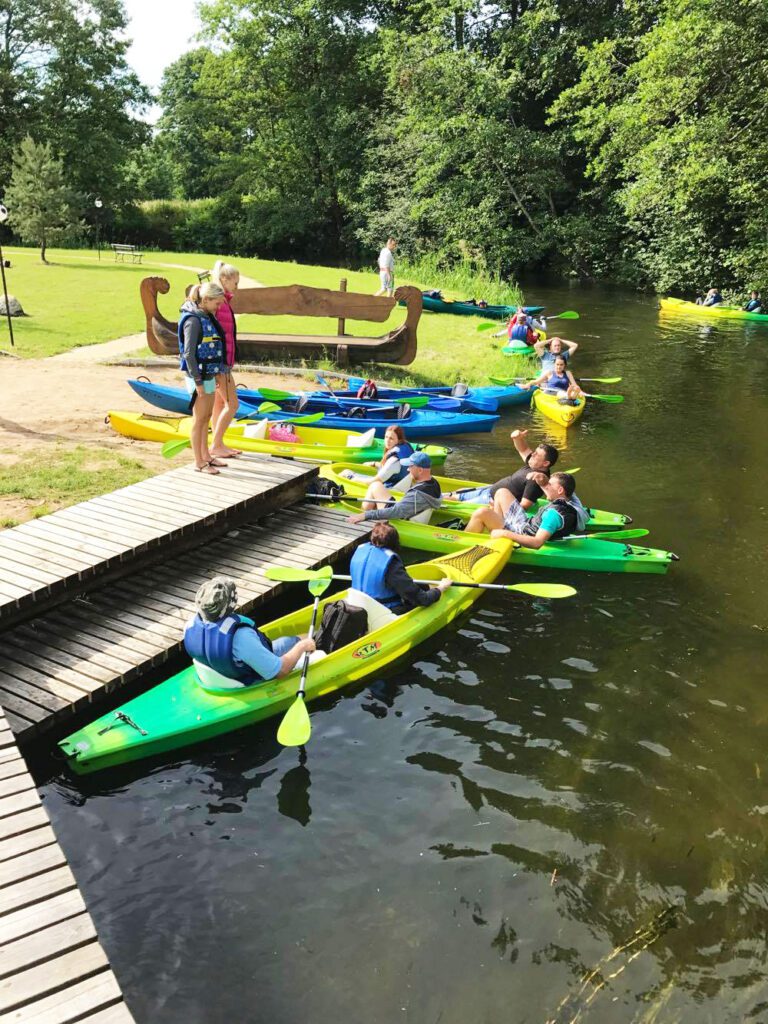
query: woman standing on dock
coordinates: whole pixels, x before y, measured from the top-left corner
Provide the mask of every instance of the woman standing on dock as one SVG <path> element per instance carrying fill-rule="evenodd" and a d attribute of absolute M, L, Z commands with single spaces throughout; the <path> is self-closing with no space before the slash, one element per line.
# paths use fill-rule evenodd
<path fill-rule="evenodd" d="M 191 397 L 192 418 L 191 443 L 197 471 L 216 476 L 224 463 L 212 455 L 208 447 L 208 431 L 214 404 L 216 379 L 225 360 L 224 333 L 215 315 L 225 298 L 223 289 L 212 281 L 192 287 L 182 308 L 178 324 L 178 336 L 180 355 L 180 368 L 184 373 L 187 390 Z"/>
<path fill-rule="evenodd" d="M 236 267 L 219 260 L 215 263 L 212 273 L 212 281 L 219 285 L 224 294 L 224 299 L 217 312 L 217 319 L 224 332 L 225 352 L 225 359 L 217 376 L 213 410 L 214 429 L 211 450 L 214 457 L 225 458 L 234 458 L 240 456 L 241 452 L 224 444 L 224 434 L 231 424 L 238 407 L 238 401 L 232 370 L 237 357 L 237 345 L 236 322 L 231 302 L 239 285 L 240 273 Z"/>

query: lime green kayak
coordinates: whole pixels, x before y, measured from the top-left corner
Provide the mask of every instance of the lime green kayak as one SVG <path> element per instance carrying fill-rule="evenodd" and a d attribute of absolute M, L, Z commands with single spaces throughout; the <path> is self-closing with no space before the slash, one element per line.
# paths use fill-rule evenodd
<path fill-rule="evenodd" d="M 296 697 L 301 667 L 282 678 L 247 688 L 215 692 L 203 689 L 192 665 L 169 679 L 60 741 L 59 746 L 76 772 L 83 774 L 191 745 L 285 712 Z M 380 671 L 460 615 L 478 599 L 483 590 L 452 587 L 435 604 L 396 616 L 368 597 L 369 634 L 310 665 L 307 677 L 306 700 L 313 700 Z M 486 536 L 479 545 L 469 545 L 429 562 L 410 566 L 407 571 L 415 578 L 440 580 L 444 576 L 463 583 L 491 583 L 506 565 L 512 545 L 507 540 L 493 540 Z M 312 605 L 260 627 L 269 638 L 305 634 L 309 628 Z M 318 622 L 325 604 L 347 596 L 346 591 L 325 598 L 320 604 Z"/>
<path fill-rule="evenodd" d="M 745 320 L 757 322 L 768 323 L 768 314 L 748 312 L 738 307 L 721 304 L 714 306 L 705 306 L 677 298 L 660 299 L 660 306 L 663 311 L 708 318 L 731 319 Z"/>
<path fill-rule="evenodd" d="M 343 486 L 347 495 L 364 497 L 368 484 L 364 481 L 349 480 L 341 475 L 342 471 L 351 471 L 360 476 L 368 476 L 372 480 L 376 473 L 378 467 L 362 466 L 351 463 L 335 463 L 321 467 L 320 475 Z M 589 508 L 590 517 L 587 527 L 588 531 L 601 531 L 623 528 L 632 523 L 632 518 L 627 515 Z M 473 503 L 448 500 L 443 499 L 441 508 L 450 513 L 452 518 L 467 521 L 479 506 Z M 478 488 L 488 486 L 484 483 L 440 476 L 435 476 L 444 494 L 467 488 Z M 547 499 L 540 499 L 529 512 L 531 516 L 545 503 Z M 392 488 L 394 494 L 400 494 L 399 488 Z"/>
<path fill-rule="evenodd" d="M 567 539 L 546 543 L 539 549 L 516 547 L 510 554 L 510 564 L 517 566 L 529 566 L 539 569 L 558 569 L 618 573 L 665 574 L 671 562 L 680 560 L 672 552 L 615 541 L 587 537 L 583 539 Z M 404 546 L 427 552 L 450 552 L 488 542 L 489 534 L 470 533 L 452 528 L 447 524 L 456 522 L 452 511 L 440 509 L 433 512 L 429 524 L 420 524 L 412 521 L 392 520 Z M 359 505 L 342 501 L 329 505 L 334 509 L 349 514 L 359 511 Z"/>

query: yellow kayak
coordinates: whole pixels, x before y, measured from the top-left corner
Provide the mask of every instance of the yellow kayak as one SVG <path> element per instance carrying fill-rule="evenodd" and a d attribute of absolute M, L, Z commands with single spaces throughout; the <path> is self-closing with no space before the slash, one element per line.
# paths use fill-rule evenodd
<path fill-rule="evenodd" d="M 569 400 L 563 401 L 560 395 L 564 396 L 564 392 L 553 394 L 536 389 L 533 394 L 533 404 L 543 415 L 565 427 L 573 425 L 580 417 L 584 411 L 585 399 L 578 399 L 578 404 L 574 405 Z"/>
<path fill-rule="evenodd" d="M 660 308 L 666 312 L 723 319 L 733 319 L 754 321 L 768 323 L 768 314 L 751 313 L 737 307 L 722 304 L 715 306 L 707 306 L 699 305 L 693 302 L 675 298 L 660 299 Z"/>
<path fill-rule="evenodd" d="M 380 460 L 384 453 L 384 441 L 375 437 L 372 429 L 365 433 L 300 425 L 295 426 L 296 442 L 275 441 L 261 435 L 269 428 L 268 420 L 244 420 L 235 421 L 224 436 L 225 444 L 239 450 L 300 459 L 313 462 L 343 462 L 362 463 Z M 183 417 L 126 412 L 109 412 L 108 416 L 110 425 L 116 432 L 133 439 L 162 442 L 189 439 L 191 435 L 192 417 Z M 443 446 L 414 443 L 413 448 L 425 451 L 435 465 L 442 465 L 451 449 Z"/>

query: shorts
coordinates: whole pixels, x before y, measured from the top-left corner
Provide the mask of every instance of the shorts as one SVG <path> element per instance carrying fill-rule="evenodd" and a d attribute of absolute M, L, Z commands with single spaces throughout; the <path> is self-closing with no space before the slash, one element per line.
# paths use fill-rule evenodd
<path fill-rule="evenodd" d="M 292 649 L 298 641 L 299 637 L 295 635 L 293 636 L 287 636 L 279 637 L 272 641 L 272 649 L 274 654 L 278 657 L 282 657 Z"/>
<path fill-rule="evenodd" d="M 384 270 L 380 270 L 379 273 L 381 287 L 388 290 L 392 290 L 394 287 L 394 276 L 390 271 Z"/>
<path fill-rule="evenodd" d="M 203 388 L 205 394 L 215 394 L 215 378 L 203 379 Z M 194 379 L 186 374 L 184 379 L 187 392 L 191 396 L 196 393 L 196 385 Z"/>
<path fill-rule="evenodd" d="M 511 505 L 504 520 L 504 529 L 519 533 L 523 532 L 528 523 L 528 517 L 519 502 L 514 499 Z"/>
<path fill-rule="evenodd" d="M 222 365 L 219 370 L 219 375 L 231 375 L 232 367 L 228 365 Z"/>

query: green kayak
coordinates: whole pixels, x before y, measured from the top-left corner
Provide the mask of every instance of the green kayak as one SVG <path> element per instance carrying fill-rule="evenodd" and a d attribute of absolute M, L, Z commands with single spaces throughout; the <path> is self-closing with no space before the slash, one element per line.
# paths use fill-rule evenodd
<path fill-rule="evenodd" d="M 515 547 L 510 556 L 510 563 L 542 569 L 565 569 L 617 573 L 665 574 L 671 562 L 680 560 L 673 552 L 614 541 L 587 537 L 582 539 L 567 539 L 547 543 L 538 549 Z M 456 518 L 452 511 L 439 509 L 433 512 L 429 524 L 422 524 L 411 521 L 391 520 L 399 533 L 403 546 L 429 552 L 451 552 L 489 542 L 489 534 L 470 533 L 450 528 L 447 524 L 455 522 Z M 329 506 L 349 514 L 360 511 L 359 504 L 341 501 Z"/>
<path fill-rule="evenodd" d="M 465 301 L 454 301 L 423 294 L 422 297 L 424 310 L 439 313 L 446 313 L 463 316 L 476 316 L 487 319 L 496 320 L 506 320 L 517 312 L 517 306 L 499 305 L 489 305 L 481 306 L 476 303 Z M 543 312 L 545 306 L 524 306 L 524 311 L 528 314 L 533 316 Z M 399 305 L 406 305 L 403 301 Z"/>

